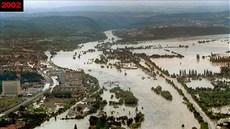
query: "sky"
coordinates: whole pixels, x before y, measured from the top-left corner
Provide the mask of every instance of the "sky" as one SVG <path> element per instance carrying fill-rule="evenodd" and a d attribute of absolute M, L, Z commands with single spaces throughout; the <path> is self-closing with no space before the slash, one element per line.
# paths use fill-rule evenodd
<path fill-rule="evenodd" d="M 112 0 L 103 1 L 97 0 L 91 0 L 87 1 L 83 0 L 25 0 L 25 5 L 23 5 L 27 8 L 54 8 L 72 6 L 126 6 L 145 5 L 149 5 L 147 6 L 156 5 L 169 5 L 173 4 L 180 5 L 188 5 L 192 6 L 203 5 L 224 5 L 229 4 L 229 1 L 227 0 L 217 0 L 219 1 L 213 0 L 189 0 L 185 1 L 181 0 L 153 0 L 155 1 L 147 0 L 142 0 L 144 1 L 138 0 L 120 0 L 116 1 Z"/>

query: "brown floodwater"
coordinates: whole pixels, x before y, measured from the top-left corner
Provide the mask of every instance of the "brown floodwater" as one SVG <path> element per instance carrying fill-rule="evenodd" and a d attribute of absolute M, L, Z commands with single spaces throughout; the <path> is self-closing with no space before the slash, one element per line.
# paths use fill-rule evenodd
<path fill-rule="evenodd" d="M 91 74 L 99 80 L 100 85 L 108 89 L 111 88 L 109 85 L 104 84 L 104 82 L 111 81 L 119 81 L 119 86 L 126 90 L 130 88 L 134 95 L 139 99 L 138 106 L 139 111 L 143 112 L 145 116 L 145 119 L 140 128 L 143 129 L 180 129 L 182 124 L 184 124 L 186 129 L 190 129 L 195 126 L 195 127 L 199 128 L 199 123 L 194 117 L 192 113 L 187 109 L 186 105 L 182 103 L 183 99 L 172 86 L 166 83 L 164 79 L 158 76 L 156 80 L 149 76 L 139 69 L 131 70 L 123 70 L 120 72 L 113 68 L 101 68 L 101 65 L 95 64 L 90 61 L 90 60 L 98 57 L 103 52 L 97 51 L 90 53 L 82 54 L 82 50 L 83 51 L 94 48 L 99 42 L 91 42 L 84 44 L 84 47 L 70 52 L 59 51 L 55 57 L 51 59 L 56 65 L 66 68 L 75 69 L 73 70 L 83 69 L 87 73 Z M 192 38 L 183 42 L 190 43 L 189 48 L 182 48 L 174 51 L 186 55 L 186 57 L 179 62 L 185 66 L 181 66 L 175 63 L 180 59 L 173 59 L 168 61 L 168 59 L 153 59 L 157 64 L 171 72 L 178 72 L 181 67 L 186 69 L 195 68 L 198 70 L 201 64 L 205 66 L 200 69 L 201 72 L 204 67 L 215 71 L 219 71 L 219 66 L 215 67 L 206 63 L 209 61 L 200 62 L 196 62 L 196 54 L 208 55 L 212 49 L 205 48 L 206 52 L 202 52 L 202 49 L 198 50 L 196 49 L 202 47 L 197 44 L 193 47 L 193 43 L 197 42 Z M 76 123 L 79 129 L 87 129 L 89 125 L 89 115 L 83 119 L 79 120 L 59 120 L 67 115 L 68 111 L 64 113 L 59 115 L 56 121 L 52 118 L 48 121 L 43 123 L 41 126 L 35 129 L 62 129 L 64 128 L 69 129 L 73 128 Z M 119 108 L 114 108 L 108 105 L 103 109 L 110 116 L 112 111 L 114 116 L 121 116 L 125 115 L 129 116 L 129 111 L 131 112 L 130 117 L 135 115 L 135 107 L 120 106 Z M 169 90 L 173 97 L 173 101 L 168 101 L 151 91 L 151 87 L 155 87 L 160 85 L 163 90 Z M 147 41 L 142 44 L 152 44 L 154 42 L 160 43 L 163 47 L 164 43 L 166 44 L 176 44 L 176 42 L 182 44 L 181 39 L 179 40 L 173 39 L 172 41 L 168 40 Z M 112 38 L 118 41 L 118 38 L 112 34 L 112 31 L 106 31 L 105 33 L 108 38 L 105 42 L 112 42 Z M 108 101 L 110 100 L 111 93 L 107 91 L 103 93 L 102 97 Z M 224 43 L 221 45 L 217 45 L 220 46 L 216 52 L 225 51 Z M 80 60 L 79 58 L 73 59 L 74 52 L 80 53 L 81 55 Z M 189 65 L 183 64 L 187 62 L 190 58 L 193 62 Z M 142 51 L 147 53 L 152 50 L 146 49 Z M 186 52 L 188 49 L 192 51 L 194 50 L 194 52 Z M 123 75 L 126 71 L 127 76 Z M 217 46 L 215 42 L 213 46 Z M 195 61 L 194 61 L 193 56 L 195 56 Z M 196 46 L 198 48 L 192 48 Z M 91 72 L 88 71 L 90 68 Z M 174 71 L 172 70 L 177 69 Z"/>

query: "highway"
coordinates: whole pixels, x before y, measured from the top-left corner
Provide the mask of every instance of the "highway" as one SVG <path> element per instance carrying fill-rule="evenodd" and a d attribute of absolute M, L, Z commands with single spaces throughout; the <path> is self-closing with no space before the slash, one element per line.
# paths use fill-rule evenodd
<path fill-rule="evenodd" d="M 43 94 L 49 90 L 49 89 L 50 88 L 46 89 L 32 97 L 28 98 L 26 99 L 28 100 L 26 100 L 12 108 L 7 110 L 0 114 L 0 117 L 3 117 L 8 114 L 12 112 L 14 112 L 18 110 L 21 106 L 27 106 L 27 105 L 32 103 L 38 100 L 43 97 Z M 42 71 L 38 70 L 38 73 L 44 77 L 46 81 L 46 84 L 45 85 L 49 84 L 49 86 L 53 85 L 53 81 L 49 76 L 45 75 Z"/>
<path fill-rule="evenodd" d="M 154 67 L 155 72 L 158 71 L 159 73 L 164 75 L 165 77 L 166 78 L 174 82 L 174 83 L 178 88 L 182 90 L 185 96 L 189 101 L 191 103 L 192 103 L 196 111 L 202 116 L 204 121 L 208 123 L 209 129 L 217 129 L 215 128 L 216 126 L 212 120 L 205 114 L 201 108 L 192 97 L 182 85 L 174 78 L 169 77 L 160 71 L 155 69 L 157 69 L 157 68 L 151 65 L 151 63 L 145 60 L 146 63 L 151 66 Z"/>
<path fill-rule="evenodd" d="M 192 103 L 197 112 L 202 116 L 204 121 L 208 123 L 209 129 L 217 129 L 214 127 L 216 127 L 213 121 L 205 114 L 201 108 L 192 97 L 186 90 L 176 79 L 172 79 L 171 77 L 166 77 L 167 79 L 172 80 L 177 87 L 182 90 L 186 98 L 188 98 L 189 102 Z"/>
<path fill-rule="evenodd" d="M 12 112 L 14 112 L 18 110 L 21 106 L 27 106 L 27 105 L 32 103 L 40 98 L 42 98 L 44 93 L 47 91 L 48 91 L 48 89 L 44 91 L 43 91 L 36 95 L 30 98 L 29 98 L 25 101 L 24 101 L 21 103 L 12 108 L 5 111 L 1 114 L 0 113 L 0 117 L 2 117 Z"/>

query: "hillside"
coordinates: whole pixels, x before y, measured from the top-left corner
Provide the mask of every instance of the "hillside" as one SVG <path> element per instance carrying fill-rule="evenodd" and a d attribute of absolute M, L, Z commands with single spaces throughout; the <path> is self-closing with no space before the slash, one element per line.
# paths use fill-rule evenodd
<path fill-rule="evenodd" d="M 98 23 L 94 20 L 90 18 L 79 16 L 48 16 L 46 17 L 29 17 L 5 18 L 0 20 L 0 31 L 1 29 L 0 37 L 1 41 L 0 43 L 0 47 L 5 48 L 9 48 L 14 47 L 14 49 L 20 50 L 24 48 L 33 50 L 44 51 L 48 49 L 57 51 L 60 50 L 72 50 L 78 48 L 78 44 L 87 42 L 91 41 L 95 41 L 105 39 L 106 37 Z"/>
<path fill-rule="evenodd" d="M 180 37 L 199 36 L 209 35 L 224 34 L 229 34 L 229 28 L 227 27 L 204 27 L 186 26 L 176 26 L 172 27 L 166 27 L 150 28 L 152 27 L 140 28 L 124 29 L 116 30 L 116 32 L 115 32 L 117 36 L 122 38 L 123 41 L 137 41 L 148 40 L 163 39 Z"/>
<path fill-rule="evenodd" d="M 67 42 L 81 43 L 103 39 L 106 38 L 102 31 L 113 29 L 117 29 L 124 28 L 117 31 L 117 35 L 121 37 L 125 40 L 138 40 L 155 39 L 175 37 L 190 36 L 208 35 L 215 34 L 222 34 L 229 33 L 229 14 L 227 10 L 223 12 L 190 13 L 168 14 L 161 13 L 155 12 L 65 12 L 33 14 L 26 14 L 16 17 L 5 17 L 1 21 L 0 28 L 1 26 L 1 31 L 0 35 L 2 39 L 23 38 L 28 38 L 28 37 L 41 39 L 42 41 L 45 38 L 49 40 L 55 40 L 61 43 L 63 40 Z"/>
<path fill-rule="evenodd" d="M 222 12 L 215 12 L 197 13 L 188 13 L 170 14 L 163 14 L 149 17 L 142 21 L 134 25 L 144 25 L 161 26 L 203 26 L 201 27 L 210 26 L 214 26 L 229 27 L 230 23 L 229 22 L 230 18 L 229 15 L 229 11 L 226 11 Z"/>
<path fill-rule="evenodd" d="M 97 22 L 91 19 L 86 17 L 74 16 L 69 17 L 65 16 L 52 16 L 50 17 L 45 17 L 25 18 L 14 18 L 2 19 L 0 25 L 1 29 L 1 33 L 2 38 L 12 38 L 12 37 L 16 38 L 35 37 L 39 38 L 43 37 L 58 36 L 63 36 L 84 35 L 86 36 L 92 34 L 100 34 L 102 31 L 100 27 Z"/>
<path fill-rule="evenodd" d="M 194 36 L 212 35 L 219 34 L 229 34 L 230 32 L 230 23 L 229 21 L 230 19 L 228 10 L 223 12 L 218 12 L 196 13 L 190 13 L 168 14 L 159 14 L 154 16 L 150 16 L 146 18 L 139 22 L 133 24 L 128 27 L 129 28 L 124 29 L 120 29 L 116 31 L 116 35 L 120 37 L 125 41 L 149 40 L 158 39 L 173 38 L 177 37 Z"/>

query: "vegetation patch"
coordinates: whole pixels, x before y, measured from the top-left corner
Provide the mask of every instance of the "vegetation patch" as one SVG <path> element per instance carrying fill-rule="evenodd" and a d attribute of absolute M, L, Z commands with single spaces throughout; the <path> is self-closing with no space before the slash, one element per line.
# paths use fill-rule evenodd
<path fill-rule="evenodd" d="M 41 75 L 36 72 L 22 72 L 21 75 L 20 79 L 22 83 L 27 82 L 40 82 L 44 79 Z"/>
<path fill-rule="evenodd" d="M 14 97 L 12 98 L 0 98 L 0 113 L 15 106 L 20 103 L 24 101 L 23 100 L 22 98 Z"/>
<path fill-rule="evenodd" d="M 122 38 L 122 41 L 126 42 L 139 41 L 152 40 L 161 39 L 181 37 L 192 36 L 212 35 L 219 34 L 228 34 L 229 32 L 229 28 L 227 27 L 207 27 L 189 26 L 176 26 L 158 27 L 159 26 L 154 27 L 148 26 L 150 27 L 134 28 L 136 27 L 129 29 L 124 29 L 116 30 L 115 32 L 117 36 Z M 131 31 L 132 33 L 127 33 Z M 140 33 L 135 33 L 137 32 L 142 32 Z"/>
<path fill-rule="evenodd" d="M 163 91 L 161 86 L 157 86 L 156 88 L 152 87 L 151 90 L 152 90 L 157 94 L 159 94 L 167 100 L 168 100 L 172 101 L 172 97 L 173 98 L 170 92 L 168 91 Z"/>
<path fill-rule="evenodd" d="M 230 89 L 228 85 L 226 83 L 222 82 L 218 82 L 215 86 L 214 84 L 214 89 L 208 88 L 195 88 L 197 89 L 187 88 L 190 90 L 188 90 L 192 96 L 200 106 L 207 115 L 212 119 L 218 119 L 225 118 L 230 116 L 229 114 L 219 113 L 214 113 L 210 110 L 209 109 L 213 107 L 220 107 L 230 105 Z"/>
<path fill-rule="evenodd" d="M 134 105 L 138 104 L 138 99 L 134 96 L 132 92 L 127 90 L 126 91 L 121 89 L 120 87 L 115 87 L 111 89 L 110 88 L 110 92 L 115 94 L 115 96 L 118 100 L 119 99 L 123 100 L 126 105 Z"/>
<path fill-rule="evenodd" d="M 96 58 L 94 62 L 97 64 L 107 64 L 108 60 L 104 55 L 100 55 L 100 59 L 98 58 Z"/>
<path fill-rule="evenodd" d="M 126 116 L 122 116 L 118 117 L 103 115 L 98 117 L 96 116 L 91 116 L 89 120 L 90 125 L 89 129 L 120 129 L 126 129 L 121 125 L 126 126 L 130 128 L 133 129 L 139 128 L 141 126 L 141 122 L 145 121 L 144 120 L 144 114 L 143 114 L 140 112 L 138 112 L 134 118 L 129 118 Z"/>

